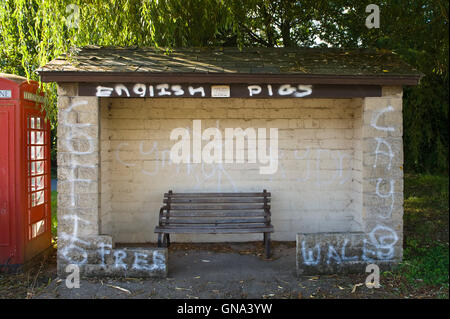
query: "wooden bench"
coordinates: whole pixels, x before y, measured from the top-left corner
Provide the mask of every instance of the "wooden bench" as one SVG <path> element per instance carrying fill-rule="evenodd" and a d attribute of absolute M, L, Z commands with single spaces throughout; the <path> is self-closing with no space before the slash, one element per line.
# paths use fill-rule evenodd
<path fill-rule="evenodd" d="M 183 233 L 228 234 L 259 233 L 264 233 L 264 242 L 266 257 L 270 258 L 270 235 L 274 230 L 271 224 L 270 201 L 270 193 L 265 190 L 263 192 L 257 193 L 174 193 L 171 191 L 165 193 L 163 201 L 164 205 L 160 210 L 159 217 L 159 224 L 155 229 L 155 233 L 158 233 L 158 247 L 168 247 L 170 244 L 170 234 Z"/>

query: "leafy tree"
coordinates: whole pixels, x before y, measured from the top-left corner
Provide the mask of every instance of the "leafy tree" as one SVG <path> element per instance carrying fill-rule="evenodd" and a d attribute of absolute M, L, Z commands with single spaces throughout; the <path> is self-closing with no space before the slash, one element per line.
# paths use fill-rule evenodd
<path fill-rule="evenodd" d="M 366 47 L 384 51 L 393 51 L 426 75 L 419 86 L 405 89 L 404 108 L 405 165 L 408 170 L 448 172 L 448 12 L 449 2 L 445 0 L 386 0 L 376 1 L 380 8 L 380 28 L 369 29 L 365 26 L 366 8 L 374 0 L 304 0 L 300 1 L 278 0 L 106 0 L 0 0 L 0 32 L 2 39 L 0 50 L 0 70 L 4 72 L 25 75 L 33 79 L 39 79 L 33 71 L 62 53 L 68 52 L 72 46 L 96 45 L 177 47 L 200 46 L 263 46 L 267 47 L 330 46 L 350 48 Z M 48 112 L 54 127 L 56 127 L 55 84 L 45 84 L 53 103 Z M 79 12 L 75 10 L 77 4 Z"/>

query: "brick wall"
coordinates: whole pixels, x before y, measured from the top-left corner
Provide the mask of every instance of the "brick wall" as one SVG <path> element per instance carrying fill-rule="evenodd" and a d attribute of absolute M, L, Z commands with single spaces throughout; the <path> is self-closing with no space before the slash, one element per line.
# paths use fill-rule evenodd
<path fill-rule="evenodd" d="M 299 233 L 297 237 L 297 275 L 312 274 L 333 274 L 339 272 L 353 272 L 364 273 L 367 264 L 376 264 L 384 270 L 391 268 L 402 260 L 403 250 L 403 194 L 402 87 L 383 87 L 383 96 L 375 98 L 366 98 L 362 101 L 362 105 L 355 110 L 354 132 L 355 136 L 354 142 L 353 181 L 352 190 L 355 207 L 360 209 L 359 221 L 362 226 L 362 231 L 355 233 L 332 233 L 322 232 L 318 233 L 304 232 Z"/>
<path fill-rule="evenodd" d="M 362 194 L 362 103 L 362 99 L 284 99 L 274 100 L 252 99 L 100 99 L 100 149 L 101 175 L 100 192 L 100 233 L 112 235 L 116 242 L 145 242 L 157 240 L 153 230 L 157 223 L 163 193 L 170 189 L 176 192 L 205 191 L 260 191 L 264 188 L 272 192 L 272 211 L 275 230 L 273 240 L 295 240 L 297 232 L 336 232 L 363 231 L 363 224 L 361 212 Z M 169 139 L 171 130 L 178 127 L 192 128 L 193 119 L 202 120 L 202 129 L 218 127 L 224 135 L 224 128 L 279 128 L 279 160 L 277 173 L 270 175 L 259 175 L 259 164 L 171 164 L 170 159 L 170 149 L 175 142 Z M 173 241 L 215 241 L 260 240 L 261 234 L 251 235 L 173 235 Z"/>

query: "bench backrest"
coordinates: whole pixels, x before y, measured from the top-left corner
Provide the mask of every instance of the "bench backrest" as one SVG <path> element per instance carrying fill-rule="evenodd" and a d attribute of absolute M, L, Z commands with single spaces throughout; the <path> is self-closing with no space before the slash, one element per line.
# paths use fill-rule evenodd
<path fill-rule="evenodd" d="M 160 216 L 160 225 L 193 225 L 197 224 L 206 225 L 213 225 L 217 227 L 225 226 L 231 224 L 241 224 L 245 225 L 251 223 L 253 227 L 259 224 L 262 226 L 270 224 L 270 193 L 265 190 L 263 192 L 255 193 L 174 193 L 170 191 L 164 194 L 164 203 L 166 208 Z"/>

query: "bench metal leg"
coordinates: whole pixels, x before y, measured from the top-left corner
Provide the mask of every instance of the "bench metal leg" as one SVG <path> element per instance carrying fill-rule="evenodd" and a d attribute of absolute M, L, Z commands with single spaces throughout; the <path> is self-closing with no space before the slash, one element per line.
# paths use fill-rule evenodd
<path fill-rule="evenodd" d="M 264 242 L 266 258 L 270 258 L 270 233 L 264 233 Z"/>
<path fill-rule="evenodd" d="M 163 246 L 167 248 L 170 246 L 170 235 L 168 234 L 164 234 L 163 241 Z"/>
<path fill-rule="evenodd" d="M 159 233 L 158 234 L 158 245 L 157 243 L 158 247 L 162 247 L 162 238 L 163 234 Z"/>

